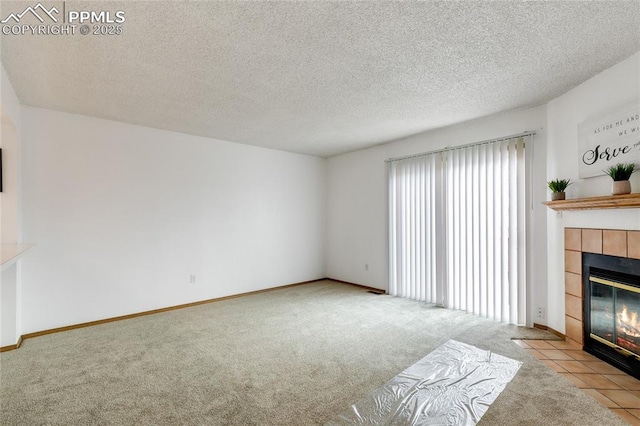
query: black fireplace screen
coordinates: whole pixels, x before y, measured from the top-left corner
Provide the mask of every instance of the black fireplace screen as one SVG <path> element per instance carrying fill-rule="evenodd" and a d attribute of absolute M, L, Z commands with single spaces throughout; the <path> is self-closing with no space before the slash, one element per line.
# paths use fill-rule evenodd
<path fill-rule="evenodd" d="M 640 355 L 640 308 L 640 289 L 632 286 L 592 275 L 589 278 L 591 290 L 590 297 L 590 333 L 591 337 L 605 344 L 636 355 Z"/>

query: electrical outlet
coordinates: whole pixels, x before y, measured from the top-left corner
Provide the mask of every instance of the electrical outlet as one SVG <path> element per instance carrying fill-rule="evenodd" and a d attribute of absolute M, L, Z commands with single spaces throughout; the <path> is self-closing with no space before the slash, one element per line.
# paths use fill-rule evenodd
<path fill-rule="evenodd" d="M 191 276 L 190 274 L 190 281 L 188 281 L 192 284 L 195 284 L 196 282 L 196 276 L 192 274 Z"/>
<path fill-rule="evenodd" d="M 544 319 L 544 308 L 542 307 L 538 307 L 537 310 L 537 318 L 540 319 Z"/>

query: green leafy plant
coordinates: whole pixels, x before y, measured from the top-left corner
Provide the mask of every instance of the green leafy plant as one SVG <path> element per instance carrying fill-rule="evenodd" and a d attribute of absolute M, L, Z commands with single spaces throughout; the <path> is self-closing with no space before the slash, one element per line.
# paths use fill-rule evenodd
<path fill-rule="evenodd" d="M 567 187 L 571 184 L 570 179 L 557 179 L 547 182 L 547 184 L 550 190 L 554 193 L 559 193 L 564 192 Z"/>
<path fill-rule="evenodd" d="M 630 176 L 636 171 L 636 164 L 632 163 L 619 163 L 610 167 L 604 171 L 609 176 L 615 181 L 622 181 L 629 180 Z"/>

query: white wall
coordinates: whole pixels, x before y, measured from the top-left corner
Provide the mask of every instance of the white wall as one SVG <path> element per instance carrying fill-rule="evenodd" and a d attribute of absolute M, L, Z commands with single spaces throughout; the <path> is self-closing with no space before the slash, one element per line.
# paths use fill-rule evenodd
<path fill-rule="evenodd" d="M 0 195 L 0 243 L 15 243 L 20 240 L 20 171 L 19 167 L 21 116 L 19 101 L 2 65 L 0 65 L 0 146 L 3 150 L 3 191 Z M 0 347 L 15 344 L 19 338 L 21 326 L 21 279 L 21 266 L 19 261 L 3 268 L 0 272 Z"/>
<path fill-rule="evenodd" d="M 20 143 L 18 130 L 10 116 L 5 109 L 0 108 L 0 148 L 2 148 L 2 193 L 0 193 L 0 242 L 3 244 L 14 244 L 18 242 L 19 204 L 19 182 L 18 178 L 19 174 L 19 161 Z"/>
<path fill-rule="evenodd" d="M 533 157 L 533 194 L 530 261 L 534 265 L 530 279 L 531 291 L 528 297 L 529 314 L 533 313 L 536 306 L 546 307 L 546 234 L 546 211 L 541 202 L 546 199 L 546 139 L 545 132 L 546 106 L 501 114 L 421 134 L 391 143 L 360 151 L 333 157 L 328 160 L 327 179 L 328 204 L 327 209 L 327 275 L 332 278 L 379 288 L 387 290 L 387 236 L 386 159 L 476 142 L 532 130 L 537 132 L 532 147 L 528 148 Z M 535 322 L 544 323 L 544 319 L 535 319 Z M 528 323 L 532 323 L 534 318 L 530 317 Z"/>
<path fill-rule="evenodd" d="M 0 99 L 3 110 L 7 113 L 17 128 L 20 128 L 21 124 L 21 106 L 11 83 L 3 67 L 0 62 Z"/>
<path fill-rule="evenodd" d="M 23 228 L 25 240 L 37 242 L 37 247 L 23 262 L 24 333 L 272 287 L 324 277 L 324 244 L 326 163 L 324 159 L 175 133 L 37 108 L 22 107 L 23 144 Z M 190 274 L 196 275 L 196 284 L 189 284 Z"/>
<path fill-rule="evenodd" d="M 19 175 L 20 135 L 21 122 L 20 104 L 13 88 L 5 72 L 4 68 L 0 66 L 0 148 L 2 148 L 3 162 L 3 191 L 0 195 L 0 242 L 5 243 L 15 243 L 19 240 L 20 219 Z"/>
<path fill-rule="evenodd" d="M 547 179 L 568 178 L 575 182 L 567 191 L 567 198 L 574 198 L 603 195 L 611 195 L 611 179 L 606 176 L 583 179 L 578 179 L 578 156 L 577 125 L 585 119 L 602 114 L 636 100 L 640 100 L 640 52 L 548 103 L 547 114 L 548 129 L 547 134 Z M 565 212 L 560 216 L 551 210 L 547 210 L 548 236 L 548 294 L 549 326 L 561 332 L 565 332 L 564 315 L 564 252 L 563 236 L 565 227 L 589 227 L 611 229 L 640 229 L 640 209 L 627 210 L 573 211 Z M 633 192 L 640 192 L 640 174 L 634 174 L 631 181 Z"/>

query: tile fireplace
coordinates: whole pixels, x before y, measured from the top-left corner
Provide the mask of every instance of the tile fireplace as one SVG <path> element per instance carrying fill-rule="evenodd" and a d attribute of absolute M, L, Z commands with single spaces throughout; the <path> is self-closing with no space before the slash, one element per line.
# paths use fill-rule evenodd
<path fill-rule="evenodd" d="M 640 378 L 640 231 L 569 228 L 565 228 L 565 322 L 567 339 L 584 346 L 584 350 L 635 376 Z"/>

